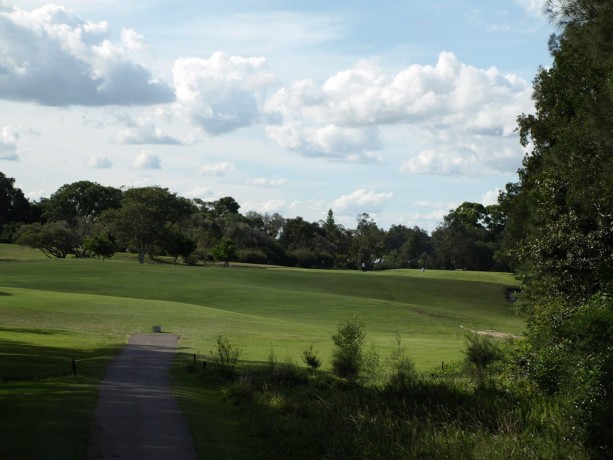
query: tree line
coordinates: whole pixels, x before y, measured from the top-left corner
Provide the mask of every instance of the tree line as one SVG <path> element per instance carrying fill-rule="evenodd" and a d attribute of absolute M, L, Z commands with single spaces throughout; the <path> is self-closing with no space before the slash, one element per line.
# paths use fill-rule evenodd
<path fill-rule="evenodd" d="M 14 184 L 14 180 L 0 173 L 2 217 L 0 221 L 0 239 L 40 249 L 48 256 L 62 258 L 68 255 L 109 257 L 117 250 L 135 252 L 141 264 L 146 257 L 169 256 L 176 262 L 181 257 L 185 263 L 206 263 L 210 260 L 235 261 L 315 268 L 383 269 L 396 268 L 422 268 L 489 270 L 505 271 L 512 267 L 500 251 L 505 220 L 500 205 L 485 206 L 475 203 L 466 202 L 450 212 L 432 234 L 417 226 L 393 225 L 387 230 L 380 227 L 368 213 L 357 215 L 355 228 L 350 229 L 336 223 L 332 208 L 321 221 L 310 222 L 300 217 L 286 218 L 277 213 L 240 212 L 240 206 L 234 198 L 226 196 L 210 203 L 199 199 L 187 199 L 158 186 L 124 189 L 105 186 L 89 181 L 80 181 L 63 185 L 49 197 L 31 203 Z"/>

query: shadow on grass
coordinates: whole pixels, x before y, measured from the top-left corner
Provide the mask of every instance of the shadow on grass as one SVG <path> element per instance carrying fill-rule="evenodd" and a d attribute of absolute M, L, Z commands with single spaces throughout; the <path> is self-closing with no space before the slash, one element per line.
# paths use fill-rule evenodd
<path fill-rule="evenodd" d="M 4 327 L 0 326 L 0 332 L 5 332 L 25 334 L 51 335 L 61 334 L 64 335 L 71 335 L 75 334 L 74 332 L 62 330 L 51 329 L 29 328 L 24 328 Z"/>
<path fill-rule="evenodd" d="M 123 346 L 119 344 L 116 346 L 91 350 L 84 350 L 47 346 L 34 345 L 24 342 L 4 339 L 0 339 L 0 381 L 21 381 L 73 375 L 72 360 L 75 360 L 78 375 L 82 374 L 89 377 L 100 378 L 109 361 L 116 355 Z M 3 331 L 37 333 L 42 335 L 65 333 L 64 331 L 20 329 L 0 328 Z"/>
<path fill-rule="evenodd" d="M 0 406 L 3 412 L 0 421 L 0 459 L 87 459 L 91 426 L 98 397 L 98 386 L 110 361 L 123 348 L 122 344 L 86 350 L 34 345 L 18 341 L 0 340 Z M 72 358 L 77 363 L 77 377 L 72 374 Z"/>
<path fill-rule="evenodd" d="M 209 357 L 197 356 L 196 366 L 193 365 L 193 353 L 179 352 L 175 356 L 173 371 L 171 375 L 173 391 L 182 411 L 188 422 L 199 458 L 209 458 L 220 459 L 253 458 L 250 451 L 251 444 L 247 436 L 236 408 L 224 395 L 224 379 L 219 378 L 219 371 Z M 208 362 L 204 373 L 202 368 L 203 359 Z"/>

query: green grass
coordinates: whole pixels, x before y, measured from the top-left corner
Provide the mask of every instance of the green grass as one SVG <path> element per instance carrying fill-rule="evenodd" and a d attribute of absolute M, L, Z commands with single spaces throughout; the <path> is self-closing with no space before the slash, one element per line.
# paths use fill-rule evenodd
<path fill-rule="evenodd" d="M 242 349 L 241 360 L 253 363 L 264 363 L 272 350 L 280 362 L 290 359 L 300 364 L 302 351 L 312 345 L 320 352 L 325 368 L 329 367 L 332 348 L 331 337 L 339 321 L 356 316 L 366 323 L 366 342 L 375 344 L 382 357 L 387 357 L 393 346 L 392 338 L 399 332 L 411 358 L 421 371 L 460 358 L 466 330 L 490 330 L 518 334 L 524 327 L 505 300 L 505 289 L 516 284 L 510 274 L 403 270 L 382 272 L 328 271 L 273 268 L 234 267 L 229 269 L 160 264 L 138 265 L 129 254 L 102 262 L 94 260 L 50 260 L 22 248 L 0 244 L 0 379 L 10 381 L 0 384 L 0 404 L 11 417 L 0 418 L 0 436 L 9 441 L 0 445 L 0 458 L 37 458 L 42 452 L 47 459 L 57 452 L 57 458 L 81 458 L 88 441 L 89 428 L 97 393 L 96 385 L 103 375 L 105 366 L 132 333 L 149 332 L 154 324 L 181 336 L 173 377 L 177 393 L 199 446 L 217 444 L 219 458 L 237 456 L 228 446 L 236 446 L 241 435 L 228 404 L 219 404 L 219 388 L 201 386 L 195 374 L 184 374 L 183 368 L 194 352 L 206 360 L 220 334 Z M 77 359 L 79 378 L 70 377 L 70 359 Z"/>

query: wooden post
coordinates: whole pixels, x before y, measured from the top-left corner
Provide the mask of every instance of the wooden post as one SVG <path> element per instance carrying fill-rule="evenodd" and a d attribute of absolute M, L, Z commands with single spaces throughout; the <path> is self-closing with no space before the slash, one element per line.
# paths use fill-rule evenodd
<path fill-rule="evenodd" d="M 444 371 L 445 367 L 444 361 L 442 361 L 441 368 L 442 371 Z"/>
<path fill-rule="evenodd" d="M 195 371 L 196 365 L 196 355 L 194 352 L 193 357 L 193 365 Z"/>
<path fill-rule="evenodd" d="M 202 369 L 203 375 L 205 374 L 207 362 L 205 361 L 203 361 L 203 364 Z"/>
<path fill-rule="evenodd" d="M 72 359 L 72 369 L 74 378 L 76 378 L 77 374 L 77 369 L 75 359 Z"/>

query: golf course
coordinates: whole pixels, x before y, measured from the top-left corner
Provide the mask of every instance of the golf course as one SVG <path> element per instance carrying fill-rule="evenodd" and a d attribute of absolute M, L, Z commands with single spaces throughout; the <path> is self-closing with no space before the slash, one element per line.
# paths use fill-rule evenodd
<path fill-rule="evenodd" d="M 210 359 L 218 336 L 224 337 L 241 350 L 238 368 L 264 366 L 271 357 L 306 368 L 300 357 L 311 346 L 318 351 L 324 373 L 330 368 L 334 334 L 339 322 L 356 317 L 365 324 L 366 344 L 384 358 L 394 350 L 394 337 L 400 337 L 418 372 L 425 372 L 462 359 L 467 334 L 474 332 L 515 335 L 522 333 L 523 324 L 506 298 L 507 290 L 518 285 L 511 274 L 461 271 L 411 270 L 366 271 L 319 270 L 232 264 L 230 268 L 176 265 L 158 262 L 138 264 L 135 255 L 119 254 L 102 262 L 94 259 L 47 259 L 38 251 L 12 245 L 0 245 L 0 406 L 4 411 L 0 423 L 0 458 L 84 458 L 88 448 L 92 420 L 100 382 L 109 363 L 133 334 L 151 332 L 154 326 L 180 337 L 171 374 L 172 388 L 186 416 L 199 455 L 209 454 L 211 458 L 232 458 L 245 442 L 232 406 L 213 385 L 201 385 L 201 374 L 184 372 L 195 356 L 199 364 Z"/>

